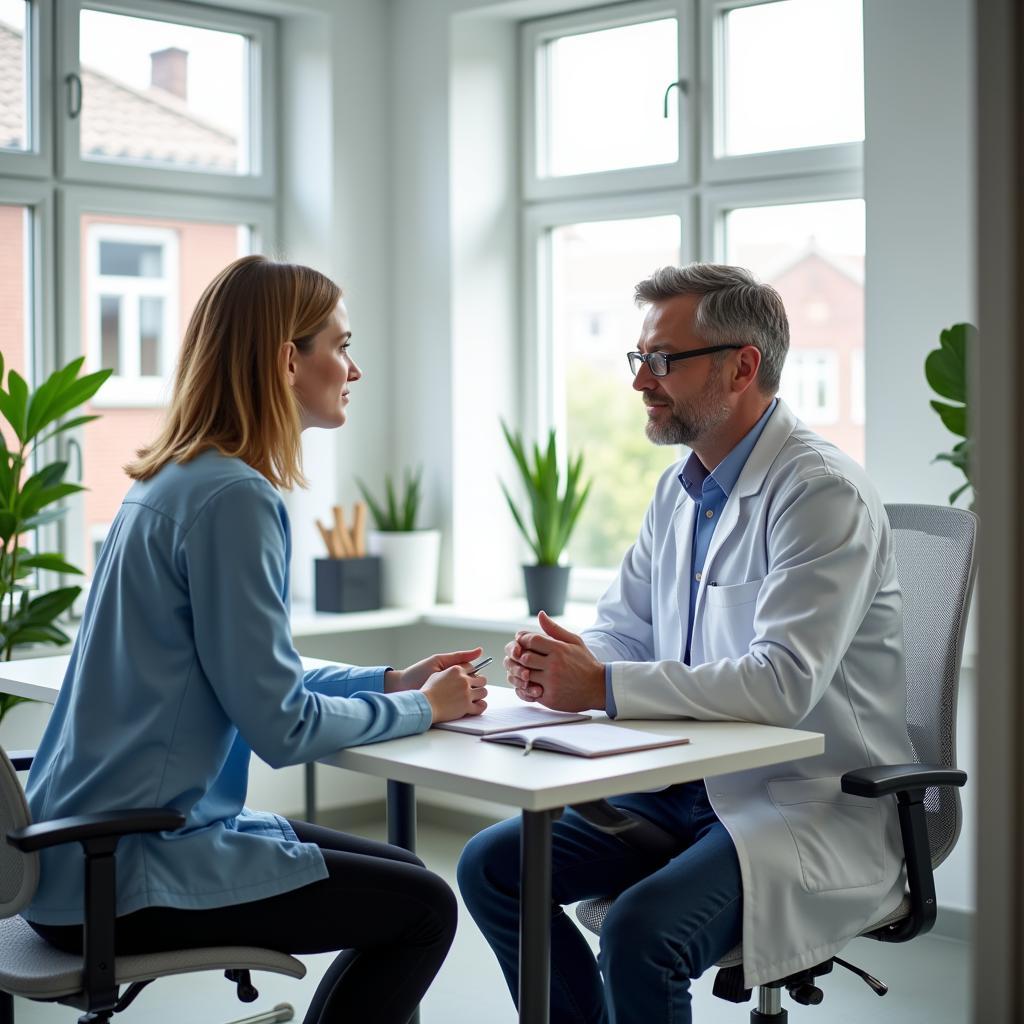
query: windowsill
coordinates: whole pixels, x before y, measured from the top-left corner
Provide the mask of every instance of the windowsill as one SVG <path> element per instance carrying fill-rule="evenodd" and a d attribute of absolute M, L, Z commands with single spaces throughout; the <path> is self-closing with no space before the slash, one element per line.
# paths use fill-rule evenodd
<path fill-rule="evenodd" d="M 513 633 L 519 629 L 536 627 L 536 619 L 527 613 L 525 599 L 521 598 L 492 604 L 472 607 L 447 604 L 439 604 L 423 610 L 389 608 L 372 611 L 337 614 L 315 612 L 310 605 L 294 603 L 291 617 L 292 635 L 297 638 L 325 634 L 375 630 L 421 624 L 452 628 L 461 628 Z M 574 602 L 567 604 L 565 613 L 557 619 L 570 630 L 579 631 L 592 623 L 594 614 L 594 605 L 587 603 Z"/>

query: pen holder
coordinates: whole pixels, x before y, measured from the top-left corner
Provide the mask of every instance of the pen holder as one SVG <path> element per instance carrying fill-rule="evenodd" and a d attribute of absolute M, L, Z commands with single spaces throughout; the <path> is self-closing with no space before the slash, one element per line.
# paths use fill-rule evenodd
<path fill-rule="evenodd" d="M 381 560 L 379 556 L 337 559 L 329 558 L 319 558 L 315 560 L 315 585 L 314 608 L 320 612 L 347 612 L 373 610 L 381 607 Z"/>

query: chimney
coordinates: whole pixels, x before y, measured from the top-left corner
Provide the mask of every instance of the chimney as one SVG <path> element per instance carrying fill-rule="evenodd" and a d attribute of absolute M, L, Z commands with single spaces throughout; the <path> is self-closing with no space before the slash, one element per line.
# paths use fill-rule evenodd
<path fill-rule="evenodd" d="M 187 100 L 187 68 L 188 52 L 176 47 L 169 47 L 151 53 L 151 86 L 167 91 L 183 101 Z"/>

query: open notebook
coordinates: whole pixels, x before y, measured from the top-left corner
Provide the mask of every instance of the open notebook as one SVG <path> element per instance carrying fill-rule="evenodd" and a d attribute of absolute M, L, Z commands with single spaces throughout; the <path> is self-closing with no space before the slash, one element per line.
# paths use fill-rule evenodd
<path fill-rule="evenodd" d="M 528 732 L 518 731 L 481 736 L 484 741 L 523 746 L 525 755 L 532 749 L 541 749 L 591 758 L 690 743 L 688 738 L 668 738 L 660 734 L 601 723 L 591 723 L 583 727 L 559 725 L 535 729 Z"/>
<path fill-rule="evenodd" d="M 482 736 L 513 730 L 531 729 L 543 726 L 584 722 L 590 720 L 590 715 L 553 711 L 538 704 L 524 702 L 519 699 L 511 688 L 491 685 L 488 689 L 487 710 L 477 716 L 466 716 L 460 719 L 435 725 L 433 728 Z"/>

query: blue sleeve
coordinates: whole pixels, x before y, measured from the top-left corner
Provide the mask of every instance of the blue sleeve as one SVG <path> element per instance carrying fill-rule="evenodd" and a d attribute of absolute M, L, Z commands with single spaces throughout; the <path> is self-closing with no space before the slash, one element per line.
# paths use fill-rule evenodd
<path fill-rule="evenodd" d="M 306 685 L 301 659 L 292 642 L 286 601 L 287 571 L 290 542 L 287 515 L 278 495 L 262 480 L 248 479 L 228 484 L 207 501 L 183 539 L 181 549 L 187 580 L 196 648 L 200 665 L 222 708 L 254 752 L 273 767 L 312 761 L 348 746 L 373 742 L 425 731 L 431 724 L 430 704 L 419 690 L 383 694 L 383 669 L 358 670 L 337 666 L 314 671 L 315 690 Z M 341 696 L 358 687 L 362 691 L 353 696 Z"/>
<path fill-rule="evenodd" d="M 304 683 L 307 689 L 329 696 L 350 697 L 359 692 L 365 691 L 379 693 L 384 693 L 384 680 L 387 667 L 362 667 L 337 664 L 331 664 L 308 670 L 304 676 Z"/>
<path fill-rule="evenodd" d="M 605 667 L 605 680 L 606 702 L 605 710 L 609 717 L 614 718 L 618 715 L 612 685 L 612 677 L 611 664 L 606 662 Z"/>

